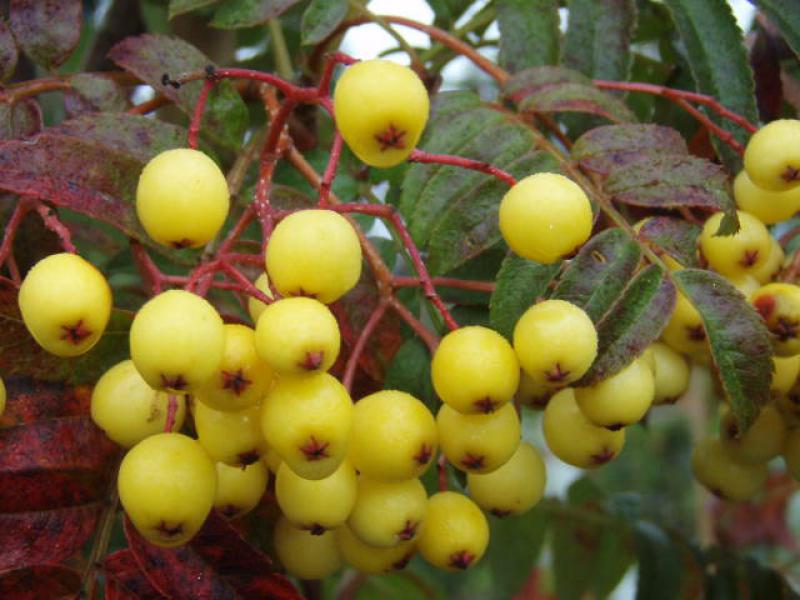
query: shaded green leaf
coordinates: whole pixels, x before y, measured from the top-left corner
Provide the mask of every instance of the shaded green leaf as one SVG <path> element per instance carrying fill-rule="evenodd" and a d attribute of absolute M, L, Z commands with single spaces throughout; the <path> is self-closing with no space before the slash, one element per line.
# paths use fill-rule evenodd
<path fill-rule="evenodd" d="M 69 56 L 80 40 L 82 20 L 82 2 L 78 0 L 45 1 L 41 0 L 11 0 L 9 8 L 9 25 L 18 44 L 31 59 L 49 70 L 61 65 Z"/>
<path fill-rule="evenodd" d="M 279 16 L 301 1 L 299 0 L 228 0 L 217 9 L 211 22 L 212 26 L 225 29 L 236 29 L 257 26 L 265 23 L 270 19 Z"/>
<path fill-rule="evenodd" d="M 126 95 L 118 84 L 109 78 L 88 73 L 80 73 L 68 78 L 72 89 L 65 92 L 65 108 L 69 116 L 75 116 L 82 113 L 103 111 L 114 112 L 124 111 L 128 105 Z"/>
<path fill-rule="evenodd" d="M 800 55 L 800 4 L 792 0 L 754 0 L 754 2 L 769 19 L 778 27 L 786 41 L 795 53 Z"/>
<path fill-rule="evenodd" d="M 384 388 L 400 390 L 408 393 L 423 401 L 434 412 L 437 408 L 437 402 L 431 381 L 430 372 L 431 356 L 425 344 L 414 336 L 402 344 L 387 369 L 384 382 Z"/>
<path fill-rule="evenodd" d="M 638 564 L 636 600 L 672 600 L 676 598 L 698 598 L 702 593 L 704 575 L 701 567 L 688 547 L 677 541 L 669 534 L 654 524 L 644 521 L 638 521 L 634 526 L 635 547 Z"/>
<path fill-rule="evenodd" d="M 331 34 L 347 15 L 349 6 L 347 0 L 312 0 L 302 15 L 301 30 L 301 38 L 304 45 L 316 44 Z"/>
<path fill-rule="evenodd" d="M 635 271 L 641 256 L 641 252 L 637 244 L 622 229 L 612 228 L 599 233 L 587 243 L 564 271 L 551 297 L 570 302 L 584 309 L 592 320 L 597 323 L 617 298 Z"/>
<path fill-rule="evenodd" d="M 751 556 L 742 556 L 728 548 L 715 547 L 708 550 L 704 558 L 706 578 L 705 598 L 709 600 L 747 600 L 757 598 L 763 598 L 772 600 L 797 599 L 798 595 L 779 572 L 761 564 Z"/>
<path fill-rule="evenodd" d="M 697 241 L 702 229 L 699 225 L 681 219 L 664 216 L 657 216 L 646 219 L 638 231 L 638 237 L 656 247 L 656 251 L 662 250 L 685 267 L 698 267 L 697 246 Z"/>
<path fill-rule="evenodd" d="M 512 336 L 514 327 L 521 315 L 543 295 L 547 289 L 548 285 L 558 272 L 561 264 L 544 265 L 510 254 L 503 262 L 497 276 L 495 290 L 490 299 L 490 313 L 491 327 L 510 340 Z"/>
<path fill-rule="evenodd" d="M 591 385 L 618 372 L 638 356 L 642 354 L 649 344 L 657 340 L 668 321 L 675 305 L 676 295 L 675 288 L 663 269 L 656 265 L 650 265 L 638 274 L 624 290 L 612 307 L 597 324 L 598 338 L 598 357 L 580 381 L 580 385 Z"/>
<path fill-rule="evenodd" d="M 746 430 L 756 418 L 761 406 L 770 400 L 770 387 L 773 365 L 771 339 L 763 321 L 755 310 L 737 290 L 721 276 L 710 271 L 691 269 L 685 269 L 673 274 L 676 284 L 697 309 L 703 320 L 714 362 L 732 411 L 741 429 Z"/>
<path fill-rule="evenodd" d="M 0 81 L 6 81 L 15 71 L 18 59 L 18 49 L 10 28 L 5 19 L 0 18 Z"/>
<path fill-rule="evenodd" d="M 168 18 L 171 19 L 179 15 L 190 12 L 197 9 L 205 7 L 209 5 L 218 3 L 220 0 L 170 0 L 169 7 Z"/>
<path fill-rule="evenodd" d="M 495 7 L 500 34 L 499 47 L 499 64 L 510 72 L 517 72 L 530 67 L 554 64 L 558 62 L 560 40 L 558 6 L 557 0 L 496 0 Z"/>

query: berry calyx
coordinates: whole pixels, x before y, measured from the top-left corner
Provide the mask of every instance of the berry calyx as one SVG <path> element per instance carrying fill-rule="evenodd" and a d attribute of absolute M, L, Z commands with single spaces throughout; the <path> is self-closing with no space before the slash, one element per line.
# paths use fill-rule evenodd
<path fill-rule="evenodd" d="M 436 493 L 429 499 L 426 521 L 418 541 L 418 550 L 425 560 L 436 567 L 449 571 L 458 572 L 474 566 L 482 557 L 488 545 L 489 529 L 486 517 L 474 502 L 464 495 L 450 491 Z"/>
<path fill-rule="evenodd" d="M 286 517 L 281 517 L 276 524 L 273 534 L 273 543 L 276 556 L 287 572 L 301 579 L 311 580 L 322 579 L 336 572 L 342 566 L 342 558 L 335 541 L 333 532 L 329 531 L 316 535 L 309 531 L 293 526 Z"/>
<path fill-rule="evenodd" d="M 787 283 L 771 283 L 764 286 L 751 296 L 750 301 L 764 321 L 771 335 L 775 354 L 784 357 L 800 354 L 800 286 Z"/>

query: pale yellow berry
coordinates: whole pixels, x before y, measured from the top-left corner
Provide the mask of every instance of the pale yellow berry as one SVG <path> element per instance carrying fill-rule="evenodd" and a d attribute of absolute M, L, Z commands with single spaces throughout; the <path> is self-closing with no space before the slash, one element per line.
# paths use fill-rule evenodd
<path fill-rule="evenodd" d="M 441 449 L 448 461 L 460 470 L 477 473 L 487 473 L 495 470 L 507 462 L 519 446 L 521 428 L 519 418 L 513 404 L 507 404 L 497 411 L 489 414 L 463 414 L 443 404 L 437 415 L 437 424 Z"/>
<path fill-rule="evenodd" d="M 338 549 L 333 533 L 329 530 L 317 535 L 294 526 L 283 516 L 277 521 L 273 534 L 273 545 L 278 559 L 288 573 L 302 579 L 310 580 L 323 579 L 335 573 L 342 565 L 342 557 Z"/>
<path fill-rule="evenodd" d="M 672 403 L 679 399 L 688 388 L 690 377 L 690 367 L 685 357 L 662 342 L 654 342 L 649 348 L 652 359 L 652 368 L 655 386 L 654 404 Z"/>
<path fill-rule="evenodd" d="M 771 335 L 774 350 L 776 355 L 785 357 L 800 354 L 800 286 L 787 283 L 771 283 L 764 286 L 751 296 L 750 301 L 764 320 Z"/>
<path fill-rule="evenodd" d="M 653 373 L 644 360 L 637 358 L 619 372 L 591 386 L 576 388 L 574 392 L 577 403 L 584 415 L 594 424 L 614 431 L 637 422 L 646 414 L 653 401 L 655 393 L 655 383 Z"/>
<path fill-rule="evenodd" d="M 265 303 L 251 296 L 248 296 L 247 305 L 248 312 L 254 324 L 257 324 L 259 317 L 267 306 Z M 269 285 L 269 279 L 267 273 L 263 272 L 254 282 L 255 287 L 266 295 L 268 298 L 272 299 L 273 295 Z"/>
<path fill-rule="evenodd" d="M 199 442 L 213 460 L 240 467 L 255 463 L 266 450 L 266 445 L 261 429 L 260 422 L 261 406 L 257 405 L 238 411 L 219 411 L 206 405 L 201 400 L 194 404 L 193 414 Z"/>
<path fill-rule="evenodd" d="M 755 217 L 743 211 L 737 211 L 740 228 L 734 235 L 716 235 L 720 225 L 725 215 L 721 212 L 715 213 L 704 224 L 699 240 L 700 249 L 711 267 L 724 276 L 735 277 L 754 272 L 765 264 L 771 248 L 771 237 L 765 225 Z"/>
<path fill-rule="evenodd" d="M 788 394 L 797 380 L 800 373 L 800 355 L 785 357 L 773 356 L 774 371 L 770 387 L 771 391 L 781 394 Z"/>
<path fill-rule="evenodd" d="M 769 225 L 784 221 L 793 216 L 800 208 L 800 186 L 784 191 L 773 191 L 762 188 L 754 184 L 748 176 L 746 171 L 742 170 L 735 179 L 733 188 L 735 200 L 739 208 L 755 216 L 765 224 Z"/>
<path fill-rule="evenodd" d="M 762 490 L 768 476 L 768 470 L 765 464 L 752 465 L 736 461 L 726 449 L 719 439 L 709 437 L 702 440 L 696 445 L 693 451 L 691 460 L 692 470 L 696 479 L 711 492 L 717 496 L 732 501 L 744 501 L 753 498 L 758 492 Z"/>
<path fill-rule="evenodd" d="M 744 157 L 744 166 L 747 173 L 753 183 L 763 188 L 777 191 L 790 189 L 800 184 L 800 150 L 796 141 L 800 135 L 800 121 L 792 119 L 780 119 L 771 122 L 759 129 L 751 138 L 746 147 Z"/>
<path fill-rule="evenodd" d="M 787 429 L 783 416 L 774 404 L 768 404 L 762 407 L 757 418 L 746 431 L 742 432 L 732 412 L 726 408 L 721 418 L 720 425 L 720 437 L 727 452 L 732 458 L 738 462 L 750 464 L 758 464 L 765 463 L 780 454 L 783 448 Z"/>
<path fill-rule="evenodd" d="M 482 557 L 488 545 L 489 537 L 489 527 L 485 515 L 472 500 L 461 494 L 449 490 L 433 495 L 429 500 L 428 513 L 418 541 L 418 550 L 425 560 L 436 567 L 449 571 L 462 571 L 476 564 Z"/>
<path fill-rule="evenodd" d="M 416 540 L 402 542 L 393 547 L 381 548 L 369 545 L 360 540 L 348 526 L 344 525 L 335 529 L 334 534 L 337 545 L 344 559 L 348 564 L 362 573 L 375 574 L 403 569 L 414 554 L 416 545 Z"/>
<path fill-rule="evenodd" d="M 752 272 L 752 275 L 763 285 L 770 282 L 778 273 L 784 265 L 785 255 L 783 248 L 775 238 L 771 238 L 771 246 L 766 260 L 763 265 Z"/>
<path fill-rule="evenodd" d="M 707 339 L 703 321 L 698 311 L 686 296 L 679 291 L 676 296 L 676 303 L 672 314 L 662 334 L 663 340 L 675 351 L 688 354 L 701 354 L 707 352 Z"/>
<path fill-rule="evenodd" d="M 392 547 L 415 538 L 426 514 L 428 503 L 427 495 L 424 486 L 417 478 L 398 482 L 387 482 L 360 476 L 358 480 L 356 502 L 348 520 L 348 525 L 353 533 L 366 544 L 379 547 Z"/>
<path fill-rule="evenodd" d="M 268 481 L 268 471 L 266 465 L 259 461 L 243 467 L 237 466 L 230 466 L 220 462 L 216 462 L 217 480 L 217 489 L 214 504 L 216 510 L 229 519 L 241 516 L 253 510 L 259 503 L 264 494 Z"/>

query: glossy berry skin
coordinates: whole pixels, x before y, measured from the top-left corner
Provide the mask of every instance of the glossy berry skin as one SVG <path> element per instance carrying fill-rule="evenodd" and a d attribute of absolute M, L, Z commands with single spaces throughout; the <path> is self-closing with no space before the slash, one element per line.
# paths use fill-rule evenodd
<path fill-rule="evenodd" d="M 759 289 L 750 299 L 751 303 L 762 317 L 771 335 L 774 351 L 777 356 L 785 357 L 800 354 L 800 286 L 787 283 L 770 283 Z"/>
<path fill-rule="evenodd" d="M 57 356 L 70 357 L 85 353 L 99 341 L 109 321 L 112 305 L 112 292 L 104 276 L 90 263 L 76 254 L 62 253 L 47 256 L 34 265 L 27 273 L 19 289 L 18 302 L 24 324 L 38 344 L 48 352 Z"/>
<path fill-rule="evenodd" d="M 255 347 L 260 357 L 271 369 L 280 374 L 300 375 L 318 371 L 327 371 L 335 362 L 340 350 L 340 333 L 337 321 L 327 306 L 313 299 L 297 297 L 281 299 L 269 305 L 262 313 L 257 324 L 255 338 Z"/>
<path fill-rule="evenodd" d="M 618 455 L 624 445 L 625 430 L 612 431 L 594 424 L 582 413 L 575 399 L 574 390 L 567 388 L 553 396 L 545 409 L 543 421 L 543 431 L 546 442 L 551 451 L 562 461 L 580 468 L 595 468 L 607 463 Z"/>
<path fill-rule="evenodd" d="M 443 337 L 433 356 L 431 368 L 432 381 L 436 392 L 443 401 L 454 409 L 464 413 L 488 413 L 498 409 L 513 397 L 519 382 L 519 363 L 512 347 L 501 335 L 490 329 L 480 326 L 468 326 L 452 331 Z"/>
<path fill-rule="evenodd" d="M 428 505 L 428 499 L 423 485 L 417 478 L 398 482 L 386 482 L 360 476 L 358 480 L 356 501 L 347 523 L 351 530 L 360 540 L 369 545 L 384 548 L 392 547 L 415 538 L 425 518 Z"/>
<path fill-rule="evenodd" d="M 422 82 L 413 70 L 387 60 L 376 59 L 360 62 L 348 67 L 337 83 L 334 93 L 334 109 L 336 124 L 349 147 L 364 163 L 376 167 L 391 167 L 405 160 L 417 144 L 428 119 L 429 101 L 427 92 Z"/>
<path fill-rule="evenodd" d="M 315 535 L 308 531 L 293 526 L 284 516 L 277 521 L 273 534 L 273 543 L 276 556 L 287 572 L 301 579 L 309 580 L 324 579 L 338 570 L 342 565 L 342 558 L 335 541 L 333 532 L 327 530 L 320 535 Z"/>
<path fill-rule="evenodd" d="M 227 217 L 229 206 L 229 192 L 225 176 L 213 160 L 200 151 L 186 148 L 166 150 L 150 160 L 140 175 L 136 192 L 136 209 L 138 217 L 148 235 L 158 243 L 175 248 L 200 247 L 215 237 Z"/>
<path fill-rule="evenodd" d="M 155 389 L 179 391 L 196 391 L 212 377 L 219 367 L 224 353 L 225 329 L 221 318 L 214 307 L 204 299 L 194 294 L 181 290 L 169 290 L 154 297 L 142 306 L 135 316 L 130 331 L 130 343 L 131 357 L 137 369 L 147 383 Z"/>
<path fill-rule="evenodd" d="M 800 374 L 800 355 L 784 357 L 773 356 L 774 372 L 770 386 L 770 390 L 778 394 L 788 394 L 795 384 Z"/>
<path fill-rule="evenodd" d="M 765 464 L 757 464 L 753 465 L 739 462 L 734 459 L 719 439 L 708 437 L 696 444 L 692 454 L 691 465 L 694 476 L 700 483 L 715 495 L 726 500 L 737 501 L 745 501 L 754 497 L 758 492 L 762 490 L 768 476 L 768 470 Z"/>
<path fill-rule="evenodd" d="M 332 474 L 346 457 L 352 422 L 352 402 L 345 388 L 337 379 L 326 373 L 319 373 L 300 377 L 282 376 L 263 401 L 261 419 L 262 431 L 267 442 L 296 474 L 307 479 L 322 479 Z"/>
<path fill-rule="evenodd" d="M 800 428 L 795 428 L 788 432 L 783 451 L 783 455 L 787 471 L 795 480 L 800 481 Z"/>
<path fill-rule="evenodd" d="M 510 460 L 494 471 L 487 474 L 468 473 L 467 484 L 470 496 L 480 508 L 500 517 L 513 516 L 525 513 L 538 503 L 544 493 L 546 482 L 546 467 L 539 453 L 530 443 L 522 442 Z"/>
<path fill-rule="evenodd" d="M 295 526 L 318 534 L 329 529 L 334 529 L 344 524 L 351 512 L 356 500 L 357 480 L 356 471 L 346 459 L 332 474 L 325 478 L 317 480 L 308 480 L 297 475 L 284 463 L 278 468 L 275 487 L 277 501 L 283 513 Z"/>
<path fill-rule="evenodd" d="M 438 436 L 436 422 L 430 411 L 421 401 L 404 392 L 393 390 L 385 390 L 364 397 L 355 404 L 353 415 L 353 426 L 349 448 L 349 457 L 356 469 L 362 474 L 372 478 L 390 481 L 397 481 L 419 477 L 425 472 L 435 457 L 438 445 Z"/>
<path fill-rule="evenodd" d="M 266 251 L 266 269 L 271 282 L 283 297 L 301 296 L 312 297 L 325 304 L 330 304 L 345 294 L 355 286 L 360 278 L 362 259 L 360 243 L 353 227 L 345 217 L 331 210 L 315 209 L 295 212 L 278 223 L 271 235 Z"/>
<path fill-rule="evenodd" d="M 434 566 L 444 570 L 453 572 L 462 571 L 476 564 L 482 557 L 488 545 L 489 537 L 489 528 L 487 520 L 483 513 L 473 501 L 464 495 L 449 490 L 432 495 L 428 504 L 428 513 L 418 541 L 418 550 L 425 560 Z"/>
<path fill-rule="evenodd" d="M 728 454 L 737 462 L 749 464 L 763 464 L 780 454 L 783 448 L 787 432 L 787 428 L 783 417 L 776 405 L 768 404 L 761 408 L 759 415 L 750 427 L 746 431 L 742 432 L 730 410 L 726 409 L 720 420 L 720 438 Z"/>
<path fill-rule="evenodd" d="M 597 354 L 597 333 L 594 325 L 589 317 L 581 308 L 562 300 L 545 300 L 534 305 L 525 311 L 518 321 L 514 329 L 513 338 L 514 349 L 524 371 L 538 384 L 556 389 L 579 379 L 589 369 Z"/>
<path fill-rule="evenodd" d="M 507 244 L 517 255 L 545 264 L 550 264 L 577 251 L 588 239 L 591 233 L 593 221 L 591 204 L 582 188 L 566 177 L 552 173 L 537 173 L 521 180 L 508 191 L 501 201 L 499 212 L 499 228 Z"/>
<path fill-rule="evenodd" d="M 214 503 L 217 482 L 215 466 L 198 442 L 184 435 L 176 433 L 162 433 L 147 438 L 132 448 L 125 456 L 119 469 L 118 484 L 119 496 L 122 506 L 141 535 L 154 544 L 165 547 L 172 547 L 184 544 L 191 539 L 201 527 Z"/>
<path fill-rule="evenodd" d="M 169 394 L 155 390 L 142 379 L 131 360 L 125 360 L 113 366 L 100 377 L 93 390 L 91 400 L 91 417 L 94 423 L 103 430 L 112 441 L 126 448 L 130 448 L 147 437 L 164 432 L 168 410 Z M 186 397 L 182 394 L 175 395 L 176 409 L 172 431 L 179 431 L 184 423 L 186 411 Z"/>
<path fill-rule="evenodd" d="M 715 235 L 725 214 L 721 212 L 715 213 L 704 224 L 699 240 L 700 250 L 712 268 L 721 274 L 728 277 L 738 277 L 745 274 L 754 272 L 765 263 L 771 248 L 771 237 L 765 225 L 755 217 L 743 211 L 737 211 L 741 229 L 733 235 Z"/>
<path fill-rule="evenodd" d="M 256 325 L 260 316 L 268 305 L 251 296 L 248 296 L 247 305 L 248 312 L 254 324 Z M 255 287 L 262 292 L 269 298 L 272 299 L 273 295 L 269 285 L 269 278 L 265 271 L 255 279 L 254 283 Z"/>
<path fill-rule="evenodd" d="M 521 428 L 519 418 L 513 404 L 509 403 L 493 413 L 485 415 L 481 414 L 462 414 L 443 403 L 437 415 L 437 423 L 440 447 L 447 460 L 454 466 L 463 471 L 475 473 L 488 473 L 495 470 L 507 462 L 519 446 Z"/>
<path fill-rule="evenodd" d="M 655 386 L 653 404 L 659 404 L 674 403 L 683 395 L 688 388 L 690 377 L 690 368 L 686 359 L 667 345 L 660 342 L 654 342 L 648 349 L 644 358 L 648 360 L 647 355 L 650 359 Z"/>
<path fill-rule="evenodd" d="M 537 382 L 522 369 L 520 376 L 520 381 L 519 386 L 515 395 L 515 399 L 521 404 L 529 407 L 535 410 L 543 410 L 550 398 L 559 389 Z"/>
<path fill-rule="evenodd" d="M 770 190 L 778 191 L 790 189 L 800 184 L 800 150 L 797 146 L 797 140 L 800 135 L 800 121 L 792 119 L 780 119 L 771 122 L 759 129 L 751 138 L 746 147 L 744 157 L 744 167 L 752 182 L 760 187 Z"/>
<path fill-rule="evenodd" d="M 613 430 L 617 430 L 637 422 L 645 415 L 652 404 L 655 393 L 655 385 L 653 373 L 646 361 L 638 358 L 617 373 L 591 386 L 575 388 L 574 393 L 577 404 L 585 416 L 595 425 Z"/>
<path fill-rule="evenodd" d="M 393 547 L 383 548 L 374 547 L 364 543 L 345 525 L 337 528 L 334 532 L 336 543 L 345 561 L 351 566 L 362 573 L 377 574 L 403 569 L 414 554 L 416 545 L 415 541 L 402 542 Z"/>
<path fill-rule="evenodd" d="M 228 411 L 238 411 L 259 404 L 273 382 L 274 374 L 270 366 L 257 354 L 255 333 L 252 328 L 238 324 L 224 324 L 225 336 L 222 360 L 216 371 L 198 392 L 197 397 L 205 404 L 217 410 Z"/>
<path fill-rule="evenodd" d="M 785 255 L 784 251 L 777 239 L 771 238 L 771 246 L 765 263 L 760 267 L 754 270 L 752 274 L 762 285 L 769 283 L 779 272 L 783 266 Z"/>
<path fill-rule="evenodd" d="M 770 225 L 784 221 L 793 216 L 800 208 L 800 186 L 784 191 L 773 191 L 762 188 L 754 184 L 743 169 L 735 178 L 733 187 L 734 197 L 739 208 L 753 215 L 766 225 Z"/>
<path fill-rule="evenodd" d="M 683 293 L 677 291 L 675 308 L 662 334 L 663 341 L 677 352 L 688 354 L 700 354 L 707 351 L 707 337 L 701 316 L 695 307 Z"/>
<path fill-rule="evenodd" d="M 220 462 L 216 462 L 217 480 L 217 489 L 214 504 L 215 509 L 227 519 L 239 517 L 253 510 L 259 503 L 264 494 L 268 481 L 268 469 L 264 463 L 259 461 L 243 467 L 230 466 Z"/>
<path fill-rule="evenodd" d="M 266 450 L 266 446 L 261 429 L 260 422 L 261 406 L 257 405 L 238 411 L 219 411 L 206 405 L 201 400 L 194 403 L 193 414 L 199 442 L 213 460 L 237 467 L 243 467 L 257 462 Z"/>

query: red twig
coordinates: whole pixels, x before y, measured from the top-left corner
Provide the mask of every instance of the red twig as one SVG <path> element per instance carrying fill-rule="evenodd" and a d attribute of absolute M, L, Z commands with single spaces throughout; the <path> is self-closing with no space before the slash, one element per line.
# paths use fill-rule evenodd
<path fill-rule="evenodd" d="M 211 76 L 215 79 L 243 79 L 265 83 L 281 91 L 287 98 L 297 102 L 315 102 L 319 94 L 316 87 L 305 87 L 297 86 L 273 74 L 250 69 L 236 68 L 215 68 Z M 192 81 L 210 78 L 209 71 L 197 71 L 178 76 L 172 83 L 179 85 Z"/>
<path fill-rule="evenodd" d="M 30 211 L 34 202 L 32 199 L 23 197 L 18 202 L 9 220 L 6 225 L 3 239 L 0 245 L 0 267 L 12 257 L 13 242 L 17 231 L 26 214 Z"/>
<path fill-rule="evenodd" d="M 277 161 L 283 152 L 279 148 L 284 128 L 295 105 L 293 101 L 285 100 L 273 117 L 268 136 L 262 152 L 259 175 L 255 193 L 254 204 L 255 211 L 262 226 L 263 242 L 264 248 L 272 232 L 273 224 L 273 217 L 269 199 L 272 177 Z"/>
<path fill-rule="evenodd" d="M 410 312 L 406 306 L 393 295 L 389 295 L 388 300 L 389 304 L 396 312 L 423 341 L 428 348 L 430 353 L 433 354 L 438 346 L 439 341 L 435 334 Z"/>
<path fill-rule="evenodd" d="M 339 162 L 343 144 L 343 138 L 337 129 L 333 142 L 328 162 L 321 181 L 319 191 L 319 206 L 324 207 L 328 205 L 330 200 L 330 193 L 333 181 L 336 175 L 336 170 Z"/>
<path fill-rule="evenodd" d="M 205 80 L 196 102 L 190 123 L 188 133 L 188 144 L 190 148 L 197 149 L 198 145 L 198 138 L 201 125 L 202 116 L 210 93 L 215 84 L 215 79 L 209 75 Z"/>
<path fill-rule="evenodd" d="M 744 146 L 737 141 L 731 132 L 722 128 L 715 123 L 702 112 L 687 101 L 679 98 L 674 100 L 677 105 L 690 114 L 707 130 L 717 136 L 723 142 L 729 146 L 740 155 L 744 154 Z"/>
<path fill-rule="evenodd" d="M 223 259 L 220 263 L 222 269 L 238 283 L 242 291 L 249 295 L 266 304 L 271 304 L 274 300 L 257 288 L 252 282 L 233 266 Z"/>
<path fill-rule="evenodd" d="M 344 386 L 350 393 L 358 363 L 369 339 L 383 316 L 388 306 L 386 299 L 382 298 L 375 307 L 372 313 L 363 328 L 348 358 L 342 380 Z"/>
<path fill-rule="evenodd" d="M 133 255 L 134 261 L 136 264 L 144 282 L 149 288 L 151 295 L 159 294 L 162 290 L 164 282 L 164 276 L 147 252 L 143 245 L 134 240 L 130 240 L 130 245 Z"/>
<path fill-rule="evenodd" d="M 167 413 L 165 423 L 164 432 L 168 433 L 172 431 L 175 426 L 176 416 L 178 405 L 177 395 L 172 394 L 168 394 L 168 402 Z"/>
<path fill-rule="evenodd" d="M 343 64 L 347 65 L 354 64 L 357 60 L 350 56 L 340 52 L 336 52 L 327 56 L 325 62 L 322 75 L 317 88 L 318 95 L 322 97 L 330 95 L 330 85 L 334 69 L 339 64 Z"/>
<path fill-rule="evenodd" d="M 150 100 L 134 106 L 127 110 L 127 114 L 145 115 L 161 107 L 171 103 L 170 99 L 162 95 L 158 95 Z"/>
<path fill-rule="evenodd" d="M 67 227 L 61 222 L 57 215 L 53 212 L 51 208 L 41 202 L 36 202 L 35 209 L 41 217 L 45 227 L 53 232 L 57 235 L 64 250 L 71 253 L 76 253 L 77 249 L 72 242 L 71 237 L 71 233 Z"/>
<path fill-rule="evenodd" d="M 442 277 L 433 277 L 431 281 L 435 287 L 444 287 L 490 293 L 494 292 L 495 286 L 494 282 L 466 280 L 454 278 Z M 422 280 L 418 277 L 414 277 L 394 276 L 392 280 L 393 287 L 416 287 L 422 285 Z"/>
<path fill-rule="evenodd" d="M 511 174 L 487 162 L 456 156 L 440 154 L 433 154 L 418 149 L 414 149 L 409 157 L 409 161 L 423 163 L 434 163 L 438 164 L 456 166 L 485 173 L 493 176 L 510 186 L 516 185 L 517 181 Z"/>

